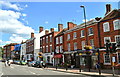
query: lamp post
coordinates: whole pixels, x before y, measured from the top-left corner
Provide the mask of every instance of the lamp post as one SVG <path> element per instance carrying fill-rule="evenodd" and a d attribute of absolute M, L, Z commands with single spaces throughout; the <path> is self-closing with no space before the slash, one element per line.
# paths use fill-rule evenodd
<path fill-rule="evenodd" d="M 88 45 L 88 35 L 87 30 L 86 26 L 87 28 L 86 21 L 86 16 L 85 5 L 84 7 L 83 5 L 79 7 L 83 8 L 84 14 L 85 26 L 85 34 L 86 40 L 85 43 L 87 47 Z M 90 59 L 90 54 L 86 54 L 87 56 L 87 65 L 90 73 L 90 66 L 91 66 L 89 62 L 91 62 Z M 89 51 L 88 50 L 88 52 L 89 52 Z"/>

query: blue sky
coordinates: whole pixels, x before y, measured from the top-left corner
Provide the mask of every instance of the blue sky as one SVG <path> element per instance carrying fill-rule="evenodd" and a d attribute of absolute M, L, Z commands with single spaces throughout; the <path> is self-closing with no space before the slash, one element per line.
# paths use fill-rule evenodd
<path fill-rule="evenodd" d="M 79 7 L 81 6 L 79 5 L 84 5 L 86 9 L 86 12 L 87 20 L 89 20 L 96 17 L 103 17 L 105 13 L 106 9 L 105 5 L 109 3 L 110 4 L 112 5 L 112 9 L 118 8 L 118 3 L 116 2 L 17 2 L 9 3 L 11 2 L 6 3 L 4 2 L 0 2 L 1 6 L 2 5 L 1 9 L 0 13 L 1 11 L 0 17 L 3 19 L 0 19 L 0 22 L 3 22 L 4 20 L 4 24 L 0 25 L 4 27 L 0 28 L 1 32 L 0 33 L 0 45 L 4 45 L 8 43 L 15 42 L 19 42 L 26 39 L 30 38 L 30 33 L 33 32 L 37 33 L 39 28 L 39 26 L 43 26 L 45 30 L 46 29 L 55 28 L 56 31 L 57 25 L 57 24 L 61 23 L 65 26 L 63 27 L 67 27 L 67 22 L 73 22 L 78 25 L 82 23 L 83 23 L 83 9 Z"/>

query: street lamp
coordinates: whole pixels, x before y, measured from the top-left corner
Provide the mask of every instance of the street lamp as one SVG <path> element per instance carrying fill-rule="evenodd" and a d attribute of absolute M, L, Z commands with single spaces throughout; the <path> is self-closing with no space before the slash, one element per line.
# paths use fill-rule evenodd
<path fill-rule="evenodd" d="M 88 45 L 88 39 L 86 26 L 86 16 L 85 7 L 83 5 L 79 7 L 83 8 L 84 14 L 85 26 L 85 30 L 86 32 L 85 31 L 86 35 L 85 33 L 86 39 L 86 45 Z"/>
<path fill-rule="evenodd" d="M 83 6 L 83 5 L 79 7 L 83 8 L 84 14 L 85 26 L 85 32 L 86 34 L 85 35 L 86 39 L 85 44 L 86 42 L 86 46 L 88 46 L 88 37 L 87 30 L 86 26 L 87 28 L 86 21 L 86 17 L 85 6 Z M 87 56 L 87 65 L 90 73 L 90 66 L 91 66 L 89 62 L 91 62 L 90 59 L 90 53 L 88 53 Z M 88 50 L 87 52 L 89 52 Z"/>

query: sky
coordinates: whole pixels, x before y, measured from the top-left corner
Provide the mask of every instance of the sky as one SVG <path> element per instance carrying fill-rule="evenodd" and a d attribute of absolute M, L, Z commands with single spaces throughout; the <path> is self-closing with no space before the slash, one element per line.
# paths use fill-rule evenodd
<path fill-rule="evenodd" d="M 118 2 L 8 2 L 0 1 L 0 46 L 2 46 L 11 43 L 19 43 L 23 40 L 24 42 L 25 40 L 30 38 L 30 36 L 31 32 L 38 33 L 39 31 L 39 26 L 43 26 L 45 30 L 46 29 L 54 28 L 56 32 L 58 30 L 56 26 L 60 23 L 64 25 L 64 28 L 68 27 L 67 26 L 67 22 L 72 22 L 78 25 L 84 22 L 83 11 L 83 9 L 79 7 L 82 5 L 84 5 L 86 10 L 86 17 L 88 21 L 96 17 L 104 17 L 104 15 L 106 11 L 106 4 L 110 4 L 112 5 L 112 9 L 118 9 Z"/>

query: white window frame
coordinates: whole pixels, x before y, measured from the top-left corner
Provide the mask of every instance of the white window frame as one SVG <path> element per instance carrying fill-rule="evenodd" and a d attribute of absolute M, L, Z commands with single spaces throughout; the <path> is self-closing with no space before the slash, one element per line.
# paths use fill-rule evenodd
<path fill-rule="evenodd" d="M 74 50 L 77 50 L 77 42 L 74 42 Z"/>
<path fill-rule="evenodd" d="M 119 26 L 120 24 L 120 20 L 118 19 L 117 19 L 113 21 L 114 29 L 115 30 L 119 30 L 120 28 L 120 27 L 116 28 L 115 26 L 116 24 L 115 23 L 117 20 Z"/>
<path fill-rule="evenodd" d="M 50 42 L 52 42 L 52 35 L 50 35 Z"/>
<path fill-rule="evenodd" d="M 104 44 L 106 44 L 106 43 L 105 39 L 108 38 L 110 41 L 111 43 L 111 38 L 110 37 L 104 37 Z"/>
<path fill-rule="evenodd" d="M 94 33 L 93 32 L 93 28 L 91 27 L 87 29 L 89 30 L 88 31 L 89 35 L 93 35 Z M 92 28 L 92 32 L 91 34 L 91 30 Z"/>
<path fill-rule="evenodd" d="M 56 46 L 56 53 L 59 53 L 59 46 Z"/>
<path fill-rule="evenodd" d="M 104 55 L 103 53 L 104 59 L 104 65 L 111 65 L 111 60 L 110 55 L 109 53 L 110 63 L 105 63 L 105 58 L 106 52 Z"/>
<path fill-rule="evenodd" d="M 77 37 L 77 32 L 74 32 L 73 34 L 73 38 L 76 39 Z"/>
<path fill-rule="evenodd" d="M 67 40 L 70 40 L 70 34 L 67 34 Z"/>
<path fill-rule="evenodd" d="M 46 43 L 48 43 L 48 36 L 46 36 Z"/>
<path fill-rule="evenodd" d="M 63 43 L 63 36 L 60 36 L 60 43 Z"/>
<path fill-rule="evenodd" d="M 116 35 L 115 38 L 115 42 L 117 43 L 116 37 L 120 37 L 120 35 Z"/>
<path fill-rule="evenodd" d="M 81 37 L 85 37 L 85 30 L 81 30 Z"/>
<path fill-rule="evenodd" d="M 48 44 L 46 47 L 46 52 L 48 52 Z"/>
<path fill-rule="evenodd" d="M 94 39 L 90 39 L 90 44 L 92 47 L 93 50 L 94 48 Z M 92 40 L 92 45 L 91 43 Z"/>
<path fill-rule="evenodd" d="M 82 50 L 84 50 L 85 42 L 86 41 L 83 41 L 81 42 Z"/>
<path fill-rule="evenodd" d="M 68 50 L 68 52 L 72 50 L 71 49 L 70 47 L 71 47 L 70 44 L 70 43 L 67 44 Z"/>
<path fill-rule="evenodd" d="M 63 46 L 61 44 L 60 49 L 60 53 L 64 52 L 63 51 Z"/>
<path fill-rule="evenodd" d="M 56 37 L 56 44 L 59 44 L 58 39 L 58 37 Z"/>
<path fill-rule="evenodd" d="M 103 22 L 103 31 L 106 32 L 110 31 L 110 29 L 109 22 L 105 22 L 104 24 Z M 108 28 L 107 31 L 105 25 L 106 25 L 106 23 Z"/>

